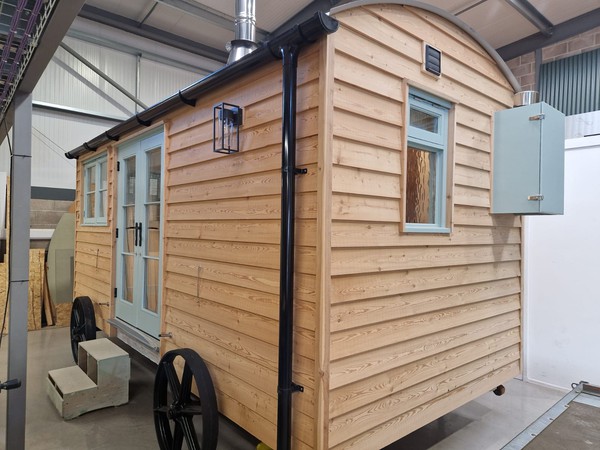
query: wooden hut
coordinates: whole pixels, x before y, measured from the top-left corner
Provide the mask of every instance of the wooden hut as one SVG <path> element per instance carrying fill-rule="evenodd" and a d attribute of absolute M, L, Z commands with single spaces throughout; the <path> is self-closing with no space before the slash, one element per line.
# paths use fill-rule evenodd
<path fill-rule="evenodd" d="M 220 412 L 273 448 L 277 440 L 282 203 L 282 141 L 286 126 L 282 121 L 286 78 L 276 51 L 285 45 L 302 46 L 297 65 L 297 101 L 293 142 L 296 146 L 295 176 L 293 306 L 293 382 L 304 390 L 293 394 L 292 449 L 379 449 L 521 373 L 521 222 L 519 216 L 491 214 L 493 112 L 512 107 L 517 84 L 493 50 L 459 21 L 430 6 L 411 1 L 360 1 L 334 9 L 329 16 L 340 23 L 337 32 L 316 34 L 310 43 L 300 45 L 293 30 L 234 63 L 67 154 L 77 159 L 77 216 L 74 294 L 92 298 L 99 327 L 113 335 L 127 323 L 158 344 L 160 331 L 160 355 L 173 348 L 191 347 L 206 361 L 214 383 Z M 214 106 L 224 102 L 242 108 L 238 153 L 224 154 L 213 151 Z"/>

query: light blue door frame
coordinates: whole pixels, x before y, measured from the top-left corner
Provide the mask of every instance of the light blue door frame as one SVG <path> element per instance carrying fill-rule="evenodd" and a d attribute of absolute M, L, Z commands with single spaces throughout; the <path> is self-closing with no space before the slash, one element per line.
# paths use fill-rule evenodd
<path fill-rule="evenodd" d="M 157 338 L 160 328 L 162 273 L 161 255 L 162 251 L 162 229 L 163 156 L 164 138 L 162 130 L 121 145 L 118 150 L 117 209 L 117 226 L 118 232 L 116 266 L 116 317 L 152 336 Z"/>

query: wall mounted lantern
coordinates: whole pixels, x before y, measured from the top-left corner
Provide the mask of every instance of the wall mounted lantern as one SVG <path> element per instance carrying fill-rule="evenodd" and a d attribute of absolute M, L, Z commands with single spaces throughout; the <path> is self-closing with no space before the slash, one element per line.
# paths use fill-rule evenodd
<path fill-rule="evenodd" d="M 213 115 L 213 151 L 220 153 L 229 154 L 238 152 L 240 147 L 239 136 L 239 129 L 242 124 L 242 108 L 233 104 L 225 103 L 221 103 L 214 106 Z"/>

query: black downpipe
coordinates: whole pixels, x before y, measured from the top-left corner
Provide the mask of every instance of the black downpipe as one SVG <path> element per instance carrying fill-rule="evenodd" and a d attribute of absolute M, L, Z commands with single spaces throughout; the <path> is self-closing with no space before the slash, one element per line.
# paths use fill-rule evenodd
<path fill-rule="evenodd" d="M 294 282 L 294 247 L 295 203 L 296 149 L 296 114 L 297 68 L 299 48 L 295 44 L 279 48 L 283 59 L 283 97 L 282 138 L 282 178 L 281 211 L 280 264 L 279 357 L 278 388 L 277 443 L 277 450 L 286 450 L 291 448 L 291 430 L 292 396 L 293 392 L 302 389 L 293 383 L 292 378 L 293 343 L 293 316 L 294 302 L 293 298 Z"/>

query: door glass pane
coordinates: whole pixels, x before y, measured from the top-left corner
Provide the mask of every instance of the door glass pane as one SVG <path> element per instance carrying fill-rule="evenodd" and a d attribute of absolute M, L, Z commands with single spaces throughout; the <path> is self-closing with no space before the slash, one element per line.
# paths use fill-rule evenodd
<path fill-rule="evenodd" d="M 430 132 L 434 133 L 438 133 L 438 129 L 439 117 L 428 113 L 419 109 L 411 108 L 410 111 L 410 125 L 424 130 Z"/>
<path fill-rule="evenodd" d="M 146 274 L 146 295 L 144 301 L 144 308 L 156 313 L 158 312 L 158 300 L 159 292 L 158 288 L 159 274 L 159 263 L 158 259 L 145 258 Z"/>
<path fill-rule="evenodd" d="M 416 223 L 435 224 L 436 196 L 436 171 L 437 153 L 433 152 L 409 147 L 407 153 L 407 164 L 406 219 L 407 223 Z"/>
<path fill-rule="evenodd" d="M 125 221 L 126 231 L 125 236 L 125 240 L 123 248 L 123 251 L 127 253 L 134 253 L 135 239 L 135 205 L 124 206 Z"/>
<path fill-rule="evenodd" d="M 147 152 L 147 191 L 146 202 L 160 202 L 161 188 L 160 190 L 161 182 L 161 172 L 160 147 Z"/>
<path fill-rule="evenodd" d="M 130 205 L 135 203 L 136 174 L 136 160 L 135 156 L 125 160 L 125 175 L 126 179 L 125 192 L 125 204 Z"/>
<path fill-rule="evenodd" d="M 146 234 L 146 256 L 159 257 L 160 217 L 160 204 L 152 204 L 146 206 L 147 219 Z"/>
<path fill-rule="evenodd" d="M 122 299 L 128 302 L 133 303 L 134 285 L 134 255 L 123 255 L 122 292 Z"/>

